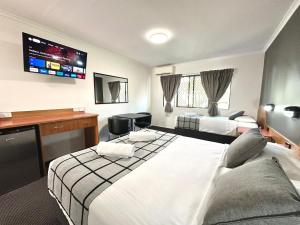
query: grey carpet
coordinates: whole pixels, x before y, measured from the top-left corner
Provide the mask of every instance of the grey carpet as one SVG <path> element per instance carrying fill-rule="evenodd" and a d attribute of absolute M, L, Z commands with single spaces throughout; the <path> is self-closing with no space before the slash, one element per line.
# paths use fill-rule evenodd
<path fill-rule="evenodd" d="M 60 210 L 56 202 L 49 194 L 47 188 L 47 178 L 45 177 L 26 186 L 8 193 L 4 195 L 0 196 L 0 225 L 68 225 L 68 223 L 64 216 Z"/>

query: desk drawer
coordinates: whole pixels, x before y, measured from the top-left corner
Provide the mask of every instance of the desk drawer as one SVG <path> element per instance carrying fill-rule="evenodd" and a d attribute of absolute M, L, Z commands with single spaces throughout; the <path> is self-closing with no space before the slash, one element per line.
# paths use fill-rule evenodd
<path fill-rule="evenodd" d="M 66 131 L 70 131 L 76 129 L 78 129 L 77 121 L 75 120 L 70 120 L 68 121 L 56 122 L 52 123 L 42 124 L 40 126 L 40 131 L 42 136 L 58 133 L 64 132 Z"/>
<path fill-rule="evenodd" d="M 41 136 L 42 136 L 58 133 L 59 125 L 57 122 L 52 122 L 54 123 L 50 123 L 42 124 L 38 127 L 40 127 L 40 132 Z"/>
<path fill-rule="evenodd" d="M 93 118 L 85 118 L 76 120 L 79 122 L 77 122 L 78 124 L 78 128 L 85 128 L 95 126 L 97 123 L 97 118 L 95 117 L 91 117 Z"/>
<path fill-rule="evenodd" d="M 69 120 L 58 122 L 49 123 L 40 125 L 40 131 L 42 136 L 58 133 L 63 132 L 69 131 L 77 129 L 85 128 L 95 126 L 97 123 L 97 118 L 95 117 L 91 118 L 86 118 L 73 120 Z"/>

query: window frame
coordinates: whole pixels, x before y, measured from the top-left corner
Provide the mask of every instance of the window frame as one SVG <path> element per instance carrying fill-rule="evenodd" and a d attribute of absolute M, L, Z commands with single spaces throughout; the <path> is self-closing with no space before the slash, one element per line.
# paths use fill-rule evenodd
<path fill-rule="evenodd" d="M 204 109 L 208 109 L 208 105 L 205 107 L 186 106 L 179 106 L 178 103 L 178 93 L 177 91 L 176 98 L 173 99 L 174 103 L 174 106 L 177 108 L 185 108 Z M 231 81 L 228 88 L 226 89 L 229 89 L 229 95 L 228 104 L 228 108 L 220 108 L 218 109 L 224 110 L 228 110 L 230 109 L 231 101 L 231 93 L 232 81 Z M 202 76 L 199 74 L 194 74 L 192 75 L 185 75 L 182 77 L 189 77 L 189 86 L 188 90 L 190 90 L 190 81 L 191 77 L 200 77 Z M 193 80 L 193 96 L 194 96 L 195 90 L 195 78 Z M 190 93 L 188 93 L 188 104 L 189 106 L 190 94 Z M 163 107 L 165 104 L 165 100 L 163 96 Z M 194 102 L 194 99 L 193 97 L 193 99 Z M 207 95 L 206 96 L 207 98 Z"/>
<path fill-rule="evenodd" d="M 188 106 L 179 106 L 178 103 L 178 93 L 177 91 L 175 105 L 178 108 L 193 108 L 204 109 L 208 109 L 208 105 L 205 107 L 201 107 L 189 106 L 190 94 L 189 92 L 188 95 Z M 188 90 L 190 90 L 190 88 L 191 82 L 190 84 L 191 77 L 200 77 L 202 76 L 199 74 L 195 74 L 193 75 L 185 75 L 182 77 L 189 77 L 189 86 Z M 194 96 L 195 90 L 195 78 L 193 80 L 193 96 Z M 194 97 L 192 100 L 194 101 Z M 194 102 L 192 103 L 194 106 Z"/>

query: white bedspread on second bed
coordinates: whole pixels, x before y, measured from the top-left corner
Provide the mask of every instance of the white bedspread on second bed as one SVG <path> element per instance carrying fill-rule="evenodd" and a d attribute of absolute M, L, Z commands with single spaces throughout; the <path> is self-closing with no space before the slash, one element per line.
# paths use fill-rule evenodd
<path fill-rule="evenodd" d="M 91 203 L 90 208 L 88 222 L 89 225 L 169 225 L 188 225 L 192 224 L 203 207 L 206 196 L 221 164 L 224 156 L 226 145 L 185 137 L 180 137 L 154 158 L 146 162 L 138 168 L 119 180 L 107 189 Z"/>
<path fill-rule="evenodd" d="M 183 129 L 198 130 L 202 132 L 205 132 L 219 134 L 223 135 L 236 136 L 238 135 L 237 130 L 238 127 L 253 128 L 258 128 L 258 124 L 254 122 L 241 122 L 234 120 L 230 120 L 228 117 L 220 116 L 211 117 L 207 116 L 178 116 L 176 120 L 176 127 Z M 253 121 L 255 121 L 254 118 Z"/>
<path fill-rule="evenodd" d="M 200 118 L 199 131 L 203 131 L 211 133 L 215 133 L 225 135 L 236 136 L 236 134 L 237 122 L 233 120 L 229 120 L 228 117 L 220 117 L 222 116 L 212 117 L 204 116 Z"/>

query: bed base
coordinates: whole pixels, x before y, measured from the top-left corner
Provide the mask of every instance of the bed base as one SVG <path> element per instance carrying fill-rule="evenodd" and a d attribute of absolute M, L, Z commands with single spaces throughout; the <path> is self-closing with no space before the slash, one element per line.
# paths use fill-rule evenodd
<path fill-rule="evenodd" d="M 215 142 L 225 144 L 229 144 L 233 142 L 237 137 L 212 133 L 194 130 L 186 129 L 175 127 L 175 129 L 168 128 L 156 126 L 150 126 L 151 129 L 153 129 L 165 132 L 170 133 L 176 134 L 184 136 L 189 137 L 200 139 Z"/>

